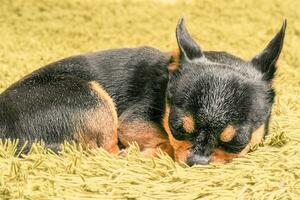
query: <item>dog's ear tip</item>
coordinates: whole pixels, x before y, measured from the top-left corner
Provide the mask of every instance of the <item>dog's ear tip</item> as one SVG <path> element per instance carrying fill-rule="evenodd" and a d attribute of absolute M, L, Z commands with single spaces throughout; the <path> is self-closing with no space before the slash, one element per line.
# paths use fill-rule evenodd
<path fill-rule="evenodd" d="M 284 18 L 283 23 L 283 27 L 286 28 L 287 24 L 287 18 Z"/>
<path fill-rule="evenodd" d="M 284 18 L 280 32 L 284 32 L 283 33 L 286 31 L 287 23 L 287 18 Z"/>
<path fill-rule="evenodd" d="M 178 33 L 178 31 L 179 31 L 183 31 L 182 30 L 185 25 L 185 21 L 183 16 L 181 16 L 178 21 L 176 29 Z"/>
<path fill-rule="evenodd" d="M 265 77 L 270 77 L 267 79 L 272 79 L 275 71 L 276 71 L 276 66 L 275 66 L 278 59 L 282 50 L 283 45 L 284 41 L 286 28 L 287 24 L 287 20 L 286 17 L 283 21 L 281 28 L 261 53 L 252 58 L 251 62 L 264 74 L 265 74 Z"/>
<path fill-rule="evenodd" d="M 184 20 L 184 16 L 180 16 L 178 22 L 178 24 L 180 24 L 184 23 L 185 19 Z"/>
<path fill-rule="evenodd" d="M 176 29 L 176 37 L 180 52 L 180 58 L 183 58 L 187 60 L 192 60 L 203 56 L 203 53 L 200 47 L 189 34 L 185 24 L 184 18 L 185 17 L 181 16 L 178 21 L 178 23 Z"/>

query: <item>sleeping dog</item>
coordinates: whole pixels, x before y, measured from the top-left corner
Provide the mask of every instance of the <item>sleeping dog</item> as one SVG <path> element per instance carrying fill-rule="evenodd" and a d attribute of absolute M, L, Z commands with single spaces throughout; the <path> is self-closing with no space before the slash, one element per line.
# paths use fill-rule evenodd
<path fill-rule="evenodd" d="M 31 73 L 9 87 L 0 96 L 0 139 L 19 139 L 19 146 L 27 141 L 29 146 L 35 141 L 43 141 L 45 145 L 55 151 L 59 151 L 60 146 L 63 141 L 74 141 L 86 148 L 102 147 L 109 152 L 118 153 L 121 148 L 126 148 L 131 142 L 136 142 L 143 154 L 154 156 L 160 149 L 168 154 L 177 161 L 186 163 L 190 165 L 199 164 L 206 164 L 210 162 L 227 162 L 234 158 L 247 153 L 252 146 L 260 143 L 268 131 L 268 126 L 275 93 L 271 86 L 276 70 L 276 63 L 282 49 L 286 26 L 285 20 L 281 29 L 269 43 L 265 49 L 250 60 L 245 60 L 225 52 L 213 51 L 203 51 L 187 31 L 183 18 L 180 18 L 176 30 L 176 35 L 178 46 L 178 51 L 168 53 L 149 47 L 115 49 L 74 56 L 47 65 Z"/>

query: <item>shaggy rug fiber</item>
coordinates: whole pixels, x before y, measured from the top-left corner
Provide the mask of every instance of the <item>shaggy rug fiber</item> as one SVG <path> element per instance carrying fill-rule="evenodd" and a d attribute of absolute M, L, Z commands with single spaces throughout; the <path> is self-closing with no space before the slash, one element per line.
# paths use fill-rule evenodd
<path fill-rule="evenodd" d="M 46 150 L 39 144 L 34 145 L 29 154 L 22 158 L 16 157 L 15 142 L 3 141 L 0 145 L 0 199 L 201 199 L 300 199 L 300 53 L 299 49 L 300 39 L 300 1 L 290 0 L 267 0 L 245 1 L 240 0 L 222 1 L 199 1 L 153 0 L 149 1 L 135 0 L 48 0 L 0 0 L 0 91 L 35 69 L 48 63 L 72 55 L 109 48 L 130 47 L 145 45 L 156 47 L 164 51 L 176 49 L 175 28 L 179 16 L 184 15 L 188 29 L 205 50 L 224 50 L 248 59 L 262 50 L 279 29 L 285 17 L 288 21 L 287 34 L 274 85 L 277 95 L 272 117 L 270 132 L 263 145 L 245 156 L 225 165 L 213 165 L 188 167 L 179 165 L 163 154 L 158 158 L 143 158 L 135 145 L 130 148 L 126 157 L 119 157 L 111 155 L 100 149 L 85 151 L 72 144 L 65 144 L 62 153 L 58 155 Z"/>

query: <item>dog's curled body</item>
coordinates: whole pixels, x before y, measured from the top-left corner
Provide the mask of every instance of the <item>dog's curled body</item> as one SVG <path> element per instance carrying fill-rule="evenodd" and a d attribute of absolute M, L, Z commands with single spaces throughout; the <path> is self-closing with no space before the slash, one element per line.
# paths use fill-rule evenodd
<path fill-rule="evenodd" d="M 47 146 L 56 150 L 64 140 L 73 140 L 78 141 L 85 145 L 106 147 L 107 150 L 117 152 L 117 138 L 118 118 L 129 109 L 138 111 L 138 115 L 134 116 L 140 120 L 156 123 L 158 128 L 163 115 L 165 90 L 168 80 L 168 71 L 166 67 L 171 56 L 149 47 L 138 48 L 116 49 L 70 57 L 48 65 L 34 72 L 12 85 L 0 95 L 0 138 L 20 139 L 20 144 L 26 141 L 32 142 L 43 140 Z M 125 120 L 134 120 L 132 114 Z"/>
<path fill-rule="evenodd" d="M 147 47 L 120 49 L 116 49 L 70 57 L 48 65 L 34 72 L 12 85 L 0 95 L 0 138 L 20 139 L 20 145 L 29 140 L 28 148 L 35 141 L 43 140 L 47 146 L 57 151 L 64 140 L 74 140 L 87 148 L 102 147 L 110 152 L 118 153 L 120 147 L 127 147 L 131 142 L 136 142 L 145 155 L 156 155 L 159 149 L 165 152 L 178 161 L 184 162 L 189 165 L 198 164 L 206 164 L 210 162 L 227 162 L 248 152 L 250 148 L 260 143 L 268 131 L 268 126 L 275 95 L 272 83 L 277 68 L 276 64 L 281 52 L 285 35 L 286 21 L 264 50 L 249 60 L 244 60 L 225 52 L 209 51 L 202 51 L 201 47 L 195 42 L 186 29 L 183 18 L 181 18 L 176 29 L 178 51 L 174 53 L 165 53 L 153 48 Z"/>

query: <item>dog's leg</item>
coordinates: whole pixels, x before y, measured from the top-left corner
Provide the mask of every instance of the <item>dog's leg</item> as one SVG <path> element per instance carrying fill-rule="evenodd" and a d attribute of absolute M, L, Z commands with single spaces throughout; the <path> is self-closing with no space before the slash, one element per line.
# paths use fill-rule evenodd
<path fill-rule="evenodd" d="M 128 147 L 130 143 L 135 142 L 138 144 L 141 151 L 144 155 L 149 156 L 156 156 L 159 151 L 159 149 L 166 153 L 173 158 L 174 156 L 173 147 L 171 146 L 166 133 L 160 125 L 152 121 L 147 119 L 147 116 L 143 112 L 143 107 L 134 106 L 134 108 L 130 108 L 125 111 L 119 118 L 119 122 L 118 135 L 120 142 L 126 147 Z"/>
<path fill-rule="evenodd" d="M 86 111 L 83 115 L 80 126 L 77 130 L 73 137 L 82 145 L 87 148 L 101 147 L 111 153 L 117 153 L 119 152 L 117 131 L 118 121 L 116 109 L 114 103 L 112 99 L 106 91 L 102 88 L 100 84 L 95 81 L 91 81 L 93 82 L 89 82 L 90 89 L 97 95 L 98 99 L 98 104 L 94 107 Z"/>
<path fill-rule="evenodd" d="M 34 141 L 43 141 L 46 146 L 56 152 L 60 150 L 60 144 L 65 140 L 70 141 L 74 140 L 79 143 L 85 148 L 89 148 L 102 147 L 108 151 L 116 153 L 119 151 L 117 133 L 117 113 L 112 99 L 106 91 L 95 81 L 87 81 L 75 76 L 61 75 L 63 76 L 48 77 L 34 81 L 22 86 L 15 91 L 19 92 L 8 92 L 2 96 L 2 100 L 0 108 L 0 122 L 5 125 L 1 133 L 1 138 L 19 139 L 19 147 L 27 143 L 27 152 Z"/>

